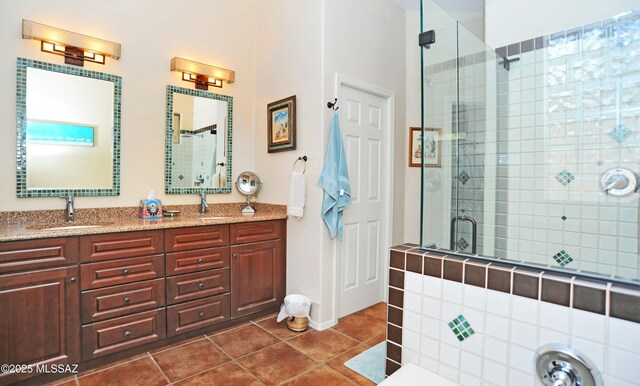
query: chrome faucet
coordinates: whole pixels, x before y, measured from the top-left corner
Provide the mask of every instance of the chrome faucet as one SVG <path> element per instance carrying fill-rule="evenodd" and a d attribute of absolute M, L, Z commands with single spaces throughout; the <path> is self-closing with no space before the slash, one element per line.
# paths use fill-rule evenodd
<path fill-rule="evenodd" d="M 201 200 L 200 203 L 200 208 L 199 213 L 202 214 L 206 214 L 207 208 L 208 208 L 208 204 L 206 200 L 206 193 L 203 189 L 199 194 Z"/>
<path fill-rule="evenodd" d="M 65 199 L 66 201 L 66 221 L 69 222 L 74 222 L 75 220 L 74 203 L 74 199 L 72 195 L 69 195 L 65 197 L 60 197 L 61 199 Z"/>

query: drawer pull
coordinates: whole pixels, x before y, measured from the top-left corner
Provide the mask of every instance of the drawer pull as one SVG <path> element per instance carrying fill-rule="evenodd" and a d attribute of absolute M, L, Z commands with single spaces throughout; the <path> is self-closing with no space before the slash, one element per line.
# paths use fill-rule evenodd
<path fill-rule="evenodd" d="M 200 319 L 204 319 L 205 315 L 204 311 L 201 311 L 199 314 Z"/>
<path fill-rule="evenodd" d="M 123 300 L 125 304 L 126 304 L 130 303 L 130 299 L 129 297 L 125 297 Z"/>
<path fill-rule="evenodd" d="M 198 283 L 198 287 L 199 289 L 203 289 L 205 285 L 203 284 L 205 283 L 202 282 Z"/>
<path fill-rule="evenodd" d="M 125 276 L 129 275 L 129 270 L 127 269 L 123 269 L 122 274 L 123 272 L 124 277 Z"/>
<path fill-rule="evenodd" d="M 130 338 L 132 336 L 132 332 L 130 331 L 125 331 L 124 333 L 124 337 L 126 338 Z"/>
<path fill-rule="evenodd" d="M 234 259 L 237 259 L 239 257 L 238 253 L 234 253 L 233 256 Z"/>
<path fill-rule="evenodd" d="M 204 259 L 203 258 L 199 258 L 197 262 L 199 264 L 200 264 L 204 263 Z"/>
<path fill-rule="evenodd" d="M 69 280 L 70 283 L 75 283 L 76 281 L 76 277 L 71 277 Z"/>

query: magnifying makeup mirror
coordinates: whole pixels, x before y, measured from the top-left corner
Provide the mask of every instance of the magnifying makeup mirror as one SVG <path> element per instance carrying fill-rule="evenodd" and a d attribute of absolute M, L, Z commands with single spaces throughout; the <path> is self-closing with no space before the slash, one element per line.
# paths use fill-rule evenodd
<path fill-rule="evenodd" d="M 250 201 L 251 196 L 255 195 L 260 189 L 262 184 L 258 176 L 254 172 L 245 171 L 238 176 L 236 183 L 236 187 L 240 193 L 246 196 L 247 203 L 247 207 L 242 210 L 242 215 L 251 215 L 255 214 L 255 209 L 251 206 Z"/>

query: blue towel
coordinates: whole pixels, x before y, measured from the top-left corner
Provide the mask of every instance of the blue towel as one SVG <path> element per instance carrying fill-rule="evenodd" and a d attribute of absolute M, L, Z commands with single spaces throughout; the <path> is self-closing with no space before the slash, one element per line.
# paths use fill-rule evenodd
<path fill-rule="evenodd" d="M 317 184 L 324 190 L 322 210 L 322 215 L 330 233 L 331 238 L 335 238 L 336 234 L 341 240 L 343 233 L 342 217 L 344 207 L 351 204 L 351 188 L 349 183 L 349 179 L 345 153 L 339 126 L 339 119 L 337 111 L 333 118 L 326 155 L 322 171 Z"/>

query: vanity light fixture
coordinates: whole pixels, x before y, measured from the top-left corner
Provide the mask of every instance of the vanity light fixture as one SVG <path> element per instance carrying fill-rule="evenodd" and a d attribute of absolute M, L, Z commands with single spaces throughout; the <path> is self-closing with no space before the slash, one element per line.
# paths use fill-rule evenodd
<path fill-rule="evenodd" d="M 171 71 L 182 72 L 182 80 L 195 83 L 196 89 L 205 90 L 210 86 L 222 88 L 223 82 L 230 84 L 234 82 L 235 78 L 235 71 L 200 63 L 177 57 L 174 57 L 171 61 Z"/>
<path fill-rule="evenodd" d="M 105 64 L 105 57 L 109 56 L 117 60 L 120 58 L 121 48 L 120 44 L 60 29 L 28 20 L 23 19 L 22 24 L 22 33 L 23 39 L 28 39 L 39 40 L 41 43 L 41 51 L 63 56 L 65 57 L 65 63 L 78 66 L 83 66 L 85 60 L 94 63 Z"/>

